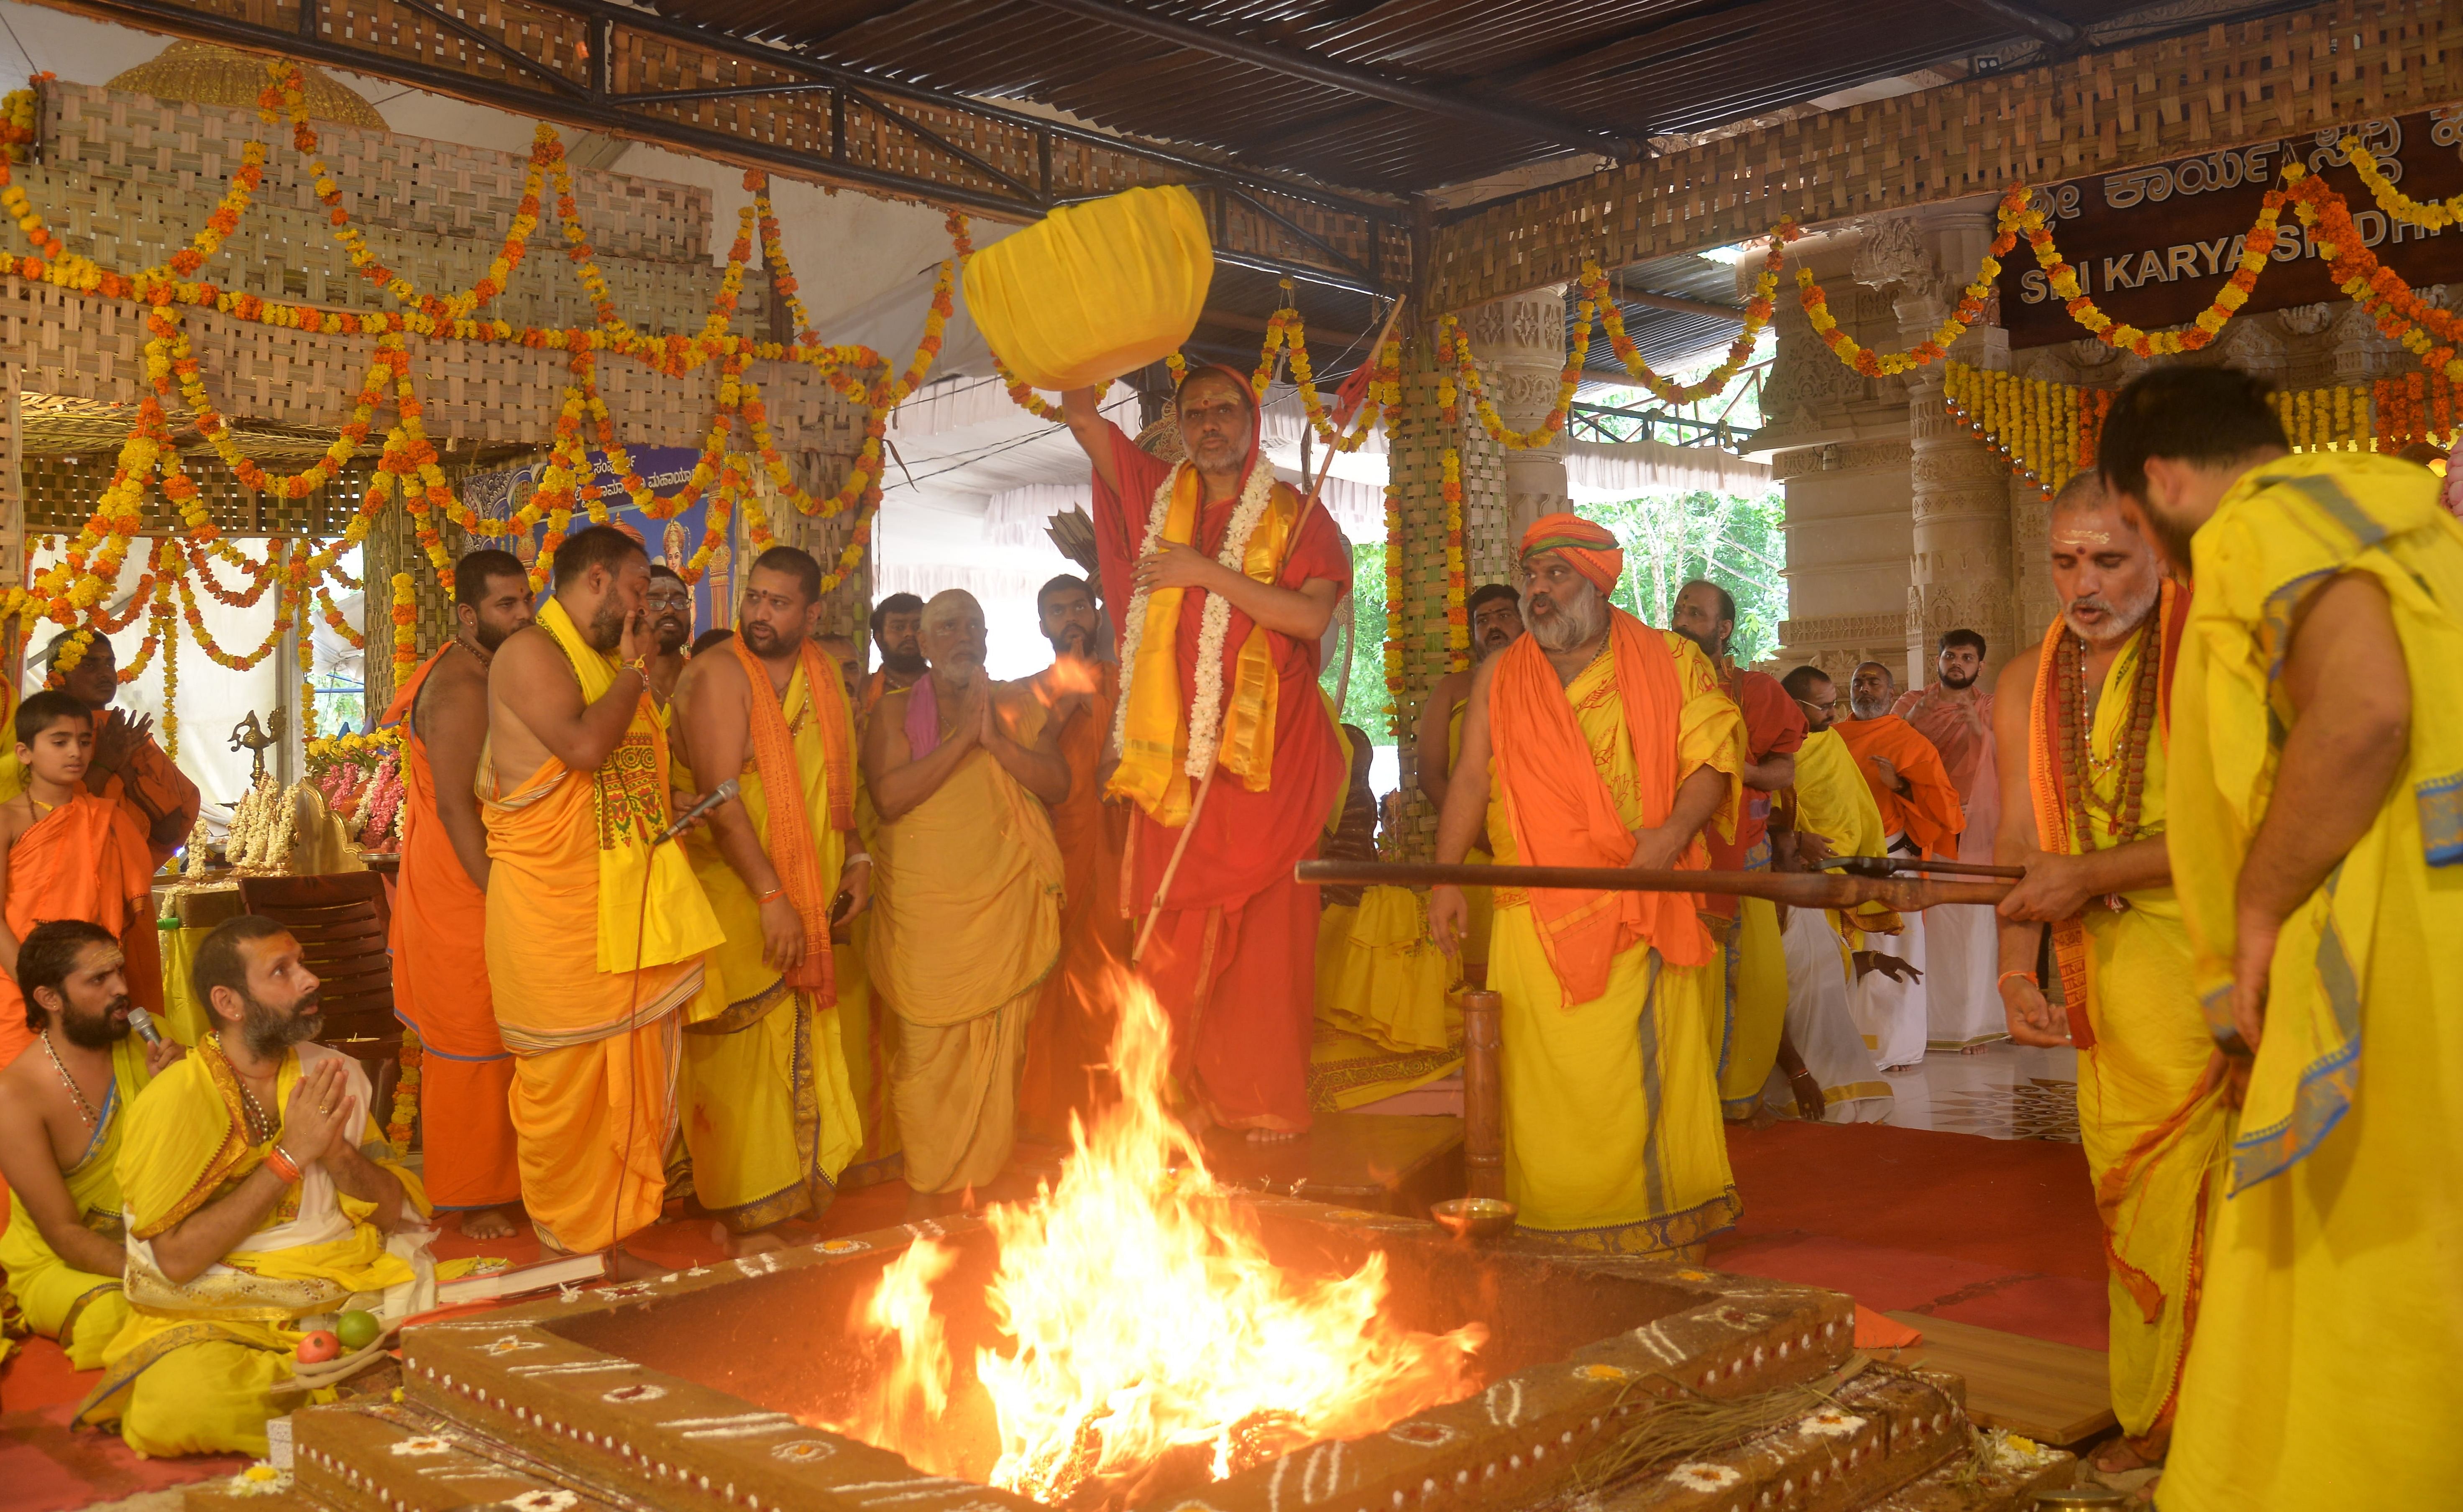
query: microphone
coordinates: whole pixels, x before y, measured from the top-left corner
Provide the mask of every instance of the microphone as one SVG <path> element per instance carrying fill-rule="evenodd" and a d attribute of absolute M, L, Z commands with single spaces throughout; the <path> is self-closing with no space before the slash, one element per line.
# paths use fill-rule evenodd
<path fill-rule="evenodd" d="M 148 1012 L 142 1006 L 132 1005 L 128 1011 L 129 1027 L 150 1045 L 159 1046 L 163 1040 Z"/>
<path fill-rule="evenodd" d="M 693 823 L 720 805 L 739 796 L 739 781 L 731 778 L 719 784 L 674 820 L 653 842 L 653 847 L 678 838 Z"/>

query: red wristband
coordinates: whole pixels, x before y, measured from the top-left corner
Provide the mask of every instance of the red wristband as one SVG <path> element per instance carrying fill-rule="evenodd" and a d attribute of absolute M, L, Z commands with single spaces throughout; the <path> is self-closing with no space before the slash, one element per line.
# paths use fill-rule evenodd
<path fill-rule="evenodd" d="M 287 1185 L 299 1183 L 302 1175 L 301 1167 L 277 1144 L 270 1148 L 265 1157 L 265 1163 Z"/>
<path fill-rule="evenodd" d="M 1996 991 L 2012 977 L 2022 977 L 2030 984 L 2040 987 L 2040 983 L 2032 970 L 2016 969 L 2002 973 L 1996 980 Z"/>

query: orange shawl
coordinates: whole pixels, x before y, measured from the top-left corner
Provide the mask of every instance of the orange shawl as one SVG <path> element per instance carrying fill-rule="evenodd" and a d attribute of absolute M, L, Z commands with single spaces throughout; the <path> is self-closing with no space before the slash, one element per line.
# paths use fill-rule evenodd
<path fill-rule="evenodd" d="M 2050 853 L 2074 854 L 2076 824 L 2068 806 L 2058 742 L 2061 721 L 2058 702 L 2059 656 L 2069 636 L 2065 619 L 2058 615 L 2041 642 L 2029 734 L 2029 778 L 2039 847 Z M 2090 960 L 2082 915 L 2074 915 L 2051 925 L 2052 940 L 2073 1041 L 2081 1049 L 2090 1048 L 2095 1041 L 2087 1011 Z M 2181 637 L 2191 600 L 2191 593 L 2168 578 L 2162 583 L 2154 619 L 2159 629 L 2157 681 L 2158 738 L 2169 741 L 2170 690 Z"/>
<path fill-rule="evenodd" d="M 75 919 L 94 923 L 120 939 L 131 956 L 129 992 L 142 1004 L 150 997 L 140 985 L 131 943 L 154 932 L 151 919 L 132 915 L 130 900 L 146 895 L 153 866 L 144 838 L 124 807 L 81 789 L 23 832 L 9 853 L 7 923 L 19 942 L 41 921 Z M 0 973 L 0 1065 L 6 1065 L 30 1040 L 19 988 L 11 977 Z M 152 997 L 159 1002 L 159 967 Z"/>
<path fill-rule="evenodd" d="M 791 989 L 821 991 L 825 1000 L 834 1001 L 834 953 L 829 945 L 835 879 L 821 877 L 802 777 L 779 696 L 773 694 L 767 668 L 739 633 L 730 643 L 747 677 L 752 756 L 766 799 L 767 820 L 764 847 L 803 924 L 807 950 L 784 980 Z M 831 827 L 844 833 L 855 828 L 849 713 L 836 667 L 826 666 L 816 645 L 807 638 L 798 649 L 810 713 L 817 725 L 822 742 Z"/>
<path fill-rule="evenodd" d="M 1833 726 L 1854 756 L 1883 815 L 1885 833 L 1902 833 L 1928 856 L 1954 860 L 1965 822 L 1962 801 L 1935 745 L 1902 716 L 1886 714 L 1875 718 L 1840 721 Z M 1888 760 L 1911 788 L 1904 798 L 1881 784 L 1868 757 L 1878 755 Z"/>
<path fill-rule="evenodd" d="M 1518 859 L 1523 865 L 1601 867 L 1628 866 L 1636 844 L 1596 765 L 1566 691 L 1537 638 L 1525 635 L 1501 654 L 1490 691 L 1492 746 Z M 1589 1002 L 1604 992 L 1614 955 L 1639 942 L 1650 944 L 1670 965 L 1697 966 L 1711 959 L 1711 945 L 1698 918 L 1695 894 L 1533 889 L 1529 895 L 1539 940 L 1569 1003 Z M 1681 778 L 1678 740 L 1685 701 L 1673 657 L 1664 638 L 1623 610 L 1611 609 L 1609 646 L 1635 767 L 1637 797 L 1644 828 L 1665 823 Z M 1697 839 L 1677 865 L 1694 869 L 1706 866 L 1708 852 Z"/>

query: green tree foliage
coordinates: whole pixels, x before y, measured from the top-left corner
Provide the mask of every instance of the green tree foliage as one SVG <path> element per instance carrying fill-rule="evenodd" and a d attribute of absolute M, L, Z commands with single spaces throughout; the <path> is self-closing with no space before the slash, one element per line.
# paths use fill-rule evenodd
<path fill-rule="evenodd" d="M 1339 718 L 1368 733 L 1374 745 L 1384 746 L 1394 744 L 1384 674 L 1384 646 L 1386 630 L 1384 543 L 1379 542 L 1352 545 L 1354 624 L 1350 680 Z M 1330 658 L 1320 676 L 1321 687 L 1332 697 L 1339 688 L 1340 666 Z"/>
<path fill-rule="evenodd" d="M 1689 581 L 1705 578 L 1728 590 L 1737 602 L 1737 626 L 1731 651 L 1739 665 L 1750 667 L 1773 655 L 1778 644 L 1778 625 L 1787 615 L 1782 494 L 1775 490 L 1755 498 L 1704 492 L 1579 506 L 1577 512 L 1615 532 L 1625 554 L 1624 571 L 1614 599 L 1620 605 L 1654 626 L 1667 627 L 1675 594 Z"/>

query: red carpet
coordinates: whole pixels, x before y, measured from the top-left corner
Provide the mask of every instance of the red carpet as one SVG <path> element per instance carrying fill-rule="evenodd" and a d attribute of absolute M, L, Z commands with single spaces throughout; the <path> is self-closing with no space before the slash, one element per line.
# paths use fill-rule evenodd
<path fill-rule="evenodd" d="M 1718 1268 L 1841 1290 L 1876 1311 L 1909 1310 L 2099 1350 L 2106 1347 L 2106 1294 L 2101 1233 L 2081 1146 L 1864 1125 L 1815 1125 L 1787 1120 L 1759 1130 L 1730 1130 L 1730 1155 L 1745 1208 L 1738 1229 L 1711 1242 L 1710 1262 Z"/>

